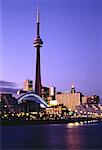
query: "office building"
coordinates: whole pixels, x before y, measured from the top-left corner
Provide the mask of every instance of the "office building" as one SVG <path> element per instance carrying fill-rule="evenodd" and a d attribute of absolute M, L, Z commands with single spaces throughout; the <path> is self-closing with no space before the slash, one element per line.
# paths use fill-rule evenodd
<path fill-rule="evenodd" d="M 25 81 L 24 79 L 23 91 L 33 91 L 33 81 L 28 79 L 26 79 Z"/>
<path fill-rule="evenodd" d="M 82 99 L 82 104 L 89 104 L 87 105 L 98 104 L 99 102 L 99 96 L 95 95 L 91 96 L 84 96 L 83 94 Z"/>
<path fill-rule="evenodd" d="M 55 100 L 55 98 L 56 88 L 52 86 L 53 87 L 42 87 L 41 90 L 41 96 L 49 105 L 50 103 L 50 101 Z"/>
<path fill-rule="evenodd" d="M 42 87 L 41 90 L 41 96 L 48 104 L 49 91 L 49 87 Z"/>
<path fill-rule="evenodd" d="M 68 108 L 70 110 L 75 110 L 76 106 L 79 106 L 81 104 L 82 98 L 81 100 L 82 94 L 79 92 L 75 92 L 75 91 L 74 87 L 71 87 L 71 92 L 69 93 L 57 93 L 56 95 L 56 99 L 58 104 L 62 104 Z"/>

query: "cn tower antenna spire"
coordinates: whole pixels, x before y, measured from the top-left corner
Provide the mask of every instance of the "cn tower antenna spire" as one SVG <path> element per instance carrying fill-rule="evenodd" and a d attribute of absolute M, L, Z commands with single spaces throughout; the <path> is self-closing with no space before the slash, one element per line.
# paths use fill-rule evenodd
<path fill-rule="evenodd" d="M 40 19 L 39 6 L 37 2 L 37 13 L 36 11 L 37 18 L 36 23 L 37 21 L 37 37 L 40 37 Z"/>
<path fill-rule="evenodd" d="M 37 4 L 37 6 L 37 23 L 40 23 L 40 19 L 39 8 Z"/>

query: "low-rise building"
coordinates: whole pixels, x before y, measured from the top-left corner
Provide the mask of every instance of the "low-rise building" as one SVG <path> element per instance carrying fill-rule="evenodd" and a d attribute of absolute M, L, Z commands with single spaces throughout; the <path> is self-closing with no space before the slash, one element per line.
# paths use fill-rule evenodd
<path fill-rule="evenodd" d="M 84 96 L 83 94 L 82 99 L 82 104 L 89 104 L 87 105 L 98 104 L 99 102 L 99 96 L 95 95 L 91 96 Z"/>

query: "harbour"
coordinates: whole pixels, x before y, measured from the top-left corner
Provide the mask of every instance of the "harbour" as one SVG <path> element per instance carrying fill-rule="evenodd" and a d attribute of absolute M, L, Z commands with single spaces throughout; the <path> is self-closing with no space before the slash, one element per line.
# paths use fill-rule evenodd
<path fill-rule="evenodd" d="M 27 126 L 29 125 L 23 126 L 1 126 L 1 149 L 4 150 L 12 149 L 13 150 L 37 150 L 42 150 L 53 149 L 53 150 L 57 149 L 72 150 L 77 150 L 75 149 L 82 150 L 101 150 L 102 148 L 102 144 L 101 140 L 102 134 L 102 124 L 93 123 L 89 124 L 82 124 L 74 123 L 71 123 L 67 124 L 51 124 L 35 125 Z"/>

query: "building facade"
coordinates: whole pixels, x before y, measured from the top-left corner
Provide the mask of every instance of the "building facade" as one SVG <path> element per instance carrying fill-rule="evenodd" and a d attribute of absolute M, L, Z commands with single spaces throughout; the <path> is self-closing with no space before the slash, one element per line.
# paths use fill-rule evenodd
<path fill-rule="evenodd" d="M 50 103 L 50 101 L 55 100 L 56 88 L 52 86 L 53 87 L 42 87 L 41 90 L 41 96 L 49 105 Z"/>
<path fill-rule="evenodd" d="M 23 86 L 23 90 L 26 91 L 33 91 L 33 81 L 31 80 L 27 80 L 29 79 L 25 80 L 24 81 L 23 85 L 24 84 Z"/>
<path fill-rule="evenodd" d="M 99 96 L 95 95 L 91 96 L 84 96 L 83 94 L 82 99 L 82 104 L 89 104 L 87 105 L 98 104 L 99 102 Z"/>
<path fill-rule="evenodd" d="M 81 103 L 81 93 L 79 92 L 75 92 L 77 93 L 62 93 L 56 94 L 56 99 L 58 104 L 62 104 L 68 108 L 70 110 L 75 110 L 76 106 L 79 106 Z"/>

